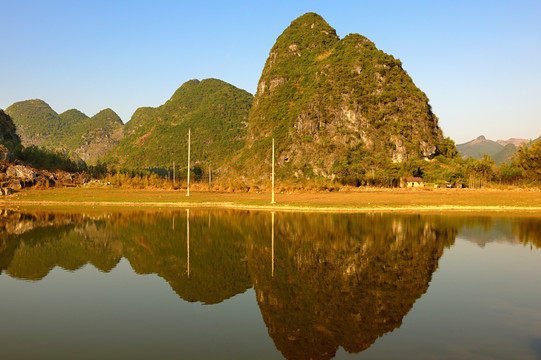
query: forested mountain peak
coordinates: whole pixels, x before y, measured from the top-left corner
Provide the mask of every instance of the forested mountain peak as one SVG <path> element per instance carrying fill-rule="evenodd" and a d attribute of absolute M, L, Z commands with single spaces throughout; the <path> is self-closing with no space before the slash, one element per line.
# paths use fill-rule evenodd
<path fill-rule="evenodd" d="M 108 154 L 108 162 L 131 168 L 171 168 L 172 162 L 183 163 L 187 155 L 187 137 L 189 128 L 192 134 L 191 141 L 192 162 L 208 168 L 210 165 L 214 169 L 218 168 L 231 156 L 239 151 L 245 143 L 248 114 L 253 96 L 247 92 L 221 80 L 215 79 L 193 80 L 183 83 L 164 104 L 156 108 L 150 107 L 138 108 L 124 127 L 124 138 L 116 149 Z"/>
<path fill-rule="evenodd" d="M 77 123 L 89 118 L 87 115 L 80 111 L 76 109 L 70 109 L 58 115 L 64 122 L 65 123 L 69 124 L 70 123 Z"/>

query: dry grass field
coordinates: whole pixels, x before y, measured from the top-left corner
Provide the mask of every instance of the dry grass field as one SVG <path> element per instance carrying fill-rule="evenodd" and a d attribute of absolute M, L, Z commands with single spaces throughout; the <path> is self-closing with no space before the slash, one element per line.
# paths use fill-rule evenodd
<path fill-rule="evenodd" d="M 401 189 L 366 189 L 355 191 L 321 192 L 313 192 L 286 194 L 275 194 L 276 204 L 270 205 L 271 193 L 238 193 L 192 191 L 187 198 L 185 190 L 141 190 L 107 187 L 95 187 L 93 188 L 56 188 L 45 190 L 25 190 L 0 200 L 0 206 L 75 206 L 90 207 L 94 206 L 179 207 L 198 207 L 241 208 L 262 210 L 321 211 L 412 211 L 416 212 L 445 211 L 518 211 L 541 212 L 541 190 L 479 190 L 457 189 L 425 189 L 421 190 Z"/>

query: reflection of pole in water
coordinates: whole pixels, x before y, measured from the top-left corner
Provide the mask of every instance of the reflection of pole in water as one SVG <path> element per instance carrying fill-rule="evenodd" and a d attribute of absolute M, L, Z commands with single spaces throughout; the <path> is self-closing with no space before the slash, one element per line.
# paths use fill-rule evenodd
<path fill-rule="evenodd" d="M 176 229 L 175 228 L 175 215 L 173 215 L 172 226 L 172 230 Z"/>
<path fill-rule="evenodd" d="M 274 275 L 274 233 L 275 213 L 273 212 L 271 212 L 272 229 L 271 232 L 271 252 L 272 270 L 272 278 Z"/>
<path fill-rule="evenodd" d="M 187 271 L 188 279 L 190 276 L 190 216 L 189 209 L 185 210 L 187 211 Z"/>
<path fill-rule="evenodd" d="M 211 216 L 209 211 L 208 222 L 208 229 L 210 229 L 211 225 Z"/>

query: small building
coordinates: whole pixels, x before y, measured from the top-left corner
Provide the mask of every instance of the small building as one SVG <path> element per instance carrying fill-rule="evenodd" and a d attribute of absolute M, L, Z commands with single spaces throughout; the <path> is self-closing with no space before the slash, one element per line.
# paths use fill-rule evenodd
<path fill-rule="evenodd" d="M 409 188 L 424 187 L 424 183 L 422 178 L 418 177 L 409 177 L 405 179 L 405 181 L 406 187 Z"/>

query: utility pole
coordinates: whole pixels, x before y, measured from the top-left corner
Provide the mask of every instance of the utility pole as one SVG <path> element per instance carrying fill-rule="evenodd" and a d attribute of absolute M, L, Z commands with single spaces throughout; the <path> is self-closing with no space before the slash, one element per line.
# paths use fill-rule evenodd
<path fill-rule="evenodd" d="M 275 204 L 275 193 L 274 189 L 275 179 L 275 154 L 274 137 L 272 140 L 272 197 L 271 204 Z"/>
<path fill-rule="evenodd" d="M 188 136 L 188 170 L 187 179 L 187 192 L 186 196 L 190 196 L 190 152 L 191 134 L 191 129 L 189 129 Z"/>

